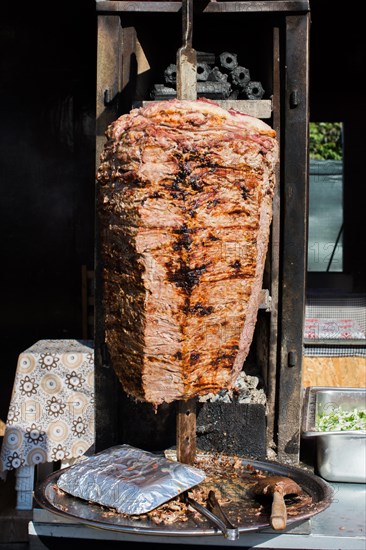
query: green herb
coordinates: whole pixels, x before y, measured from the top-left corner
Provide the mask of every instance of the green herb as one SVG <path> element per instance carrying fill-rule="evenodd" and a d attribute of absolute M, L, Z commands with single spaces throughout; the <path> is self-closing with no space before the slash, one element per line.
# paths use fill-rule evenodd
<path fill-rule="evenodd" d="M 316 429 L 319 431 L 335 431 L 366 430 L 366 410 L 356 408 L 350 411 L 344 411 L 341 407 L 337 407 L 328 413 L 319 413 L 316 420 Z"/>

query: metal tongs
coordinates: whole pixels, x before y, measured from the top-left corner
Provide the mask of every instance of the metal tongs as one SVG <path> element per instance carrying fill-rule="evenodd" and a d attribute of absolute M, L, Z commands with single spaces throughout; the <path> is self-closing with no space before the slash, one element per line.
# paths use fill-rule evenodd
<path fill-rule="evenodd" d="M 207 503 L 207 507 L 203 506 L 191 497 L 189 497 L 186 491 L 182 496 L 185 503 L 190 505 L 215 525 L 223 534 L 228 540 L 237 540 L 239 537 L 239 529 L 232 524 L 223 511 L 216 497 L 215 493 L 211 490 L 208 495 Z"/>

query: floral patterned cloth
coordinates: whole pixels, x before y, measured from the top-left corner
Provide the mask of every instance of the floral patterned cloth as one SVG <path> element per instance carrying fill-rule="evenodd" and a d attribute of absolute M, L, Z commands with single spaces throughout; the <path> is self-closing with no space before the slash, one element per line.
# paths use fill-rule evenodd
<path fill-rule="evenodd" d="M 94 444 L 94 350 L 92 341 L 66 340 L 40 340 L 19 355 L 13 389 L 0 456 L 0 476 L 5 477 L 4 472 L 23 466 L 30 466 L 45 462 L 49 462 L 80 457 Z"/>

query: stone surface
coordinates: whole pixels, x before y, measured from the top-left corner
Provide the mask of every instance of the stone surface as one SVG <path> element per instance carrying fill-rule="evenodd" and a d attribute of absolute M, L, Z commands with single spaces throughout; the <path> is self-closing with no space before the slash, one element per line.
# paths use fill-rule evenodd
<path fill-rule="evenodd" d="M 266 459 L 266 424 L 265 405 L 257 403 L 241 403 L 235 402 L 229 403 L 217 401 L 215 402 L 197 403 L 197 448 L 206 451 L 220 452 L 230 454 L 234 454 L 259 459 Z"/>

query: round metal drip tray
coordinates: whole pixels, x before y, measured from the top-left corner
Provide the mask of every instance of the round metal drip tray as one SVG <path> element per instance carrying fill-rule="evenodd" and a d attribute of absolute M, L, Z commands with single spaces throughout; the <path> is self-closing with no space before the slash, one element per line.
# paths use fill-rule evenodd
<path fill-rule="evenodd" d="M 251 460 L 240 457 L 229 457 L 207 453 L 199 456 L 197 466 L 208 472 L 207 479 L 194 489 L 206 491 L 212 487 L 220 497 L 222 507 L 228 517 L 238 527 L 239 532 L 254 531 L 269 527 L 271 500 L 266 498 L 257 498 L 253 496 L 252 489 L 260 475 L 286 476 L 294 480 L 302 488 L 302 494 L 286 499 L 287 511 L 287 526 L 290 527 L 302 522 L 327 508 L 331 502 L 333 491 L 329 484 L 317 476 L 303 469 L 282 465 L 276 462 Z M 169 508 L 160 515 L 149 513 L 142 516 L 127 516 L 102 506 L 69 495 L 60 490 L 57 485 L 58 478 L 64 470 L 59 470 L 51 475 L 35 489 L 35 498 L 39 505 L 49 511 L 91 527 L 121 532 L 151 535 L 182 536 L 223 535 L 216 529 L 201 515 L 193 511 L 187 511 L 183 518 L 181 514 L 175 518 L 174 505 L 170 513 Z"/>

